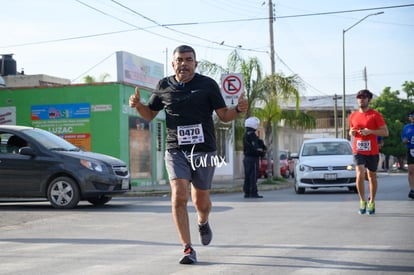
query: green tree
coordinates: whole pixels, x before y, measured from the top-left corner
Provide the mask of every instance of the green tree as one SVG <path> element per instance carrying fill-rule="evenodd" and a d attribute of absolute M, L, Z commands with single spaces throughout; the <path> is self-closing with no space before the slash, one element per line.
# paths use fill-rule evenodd
<path fill-rule="evenodd" d="M 402 89 L 406 94 L 407 100 L 408 100 L 412 103 L 413 103 L 414 91 L 414 82 L 412 81 L 405 81 L 402 86 L 403 87 Z"/>
<path fill-rule="evenodd" d="M 276 127 L 282 119 L 289 125 L 295 128 L 302 127 L 307 129 L 315 127 L 316 123 L 314 118 L 305 113 L 299 112 L 299 89 L 303 87 L 300 79 L 297 75 L 286 77 L 280 73 L 262 78 L 262 71 L 260 62 L 255 56 L 244 60 L 236 49 L 228 56 L 227 69 L 215 63 L 207 61 L 200 61 L 198 65 L 199 71 L 217 79 L 224 73 L 228 73 L 233 72 L 242 73 L 244 80 L 244 86 L 249 107 L 246 117 L 254 115 L 261 119 L 264 124 L 265 130 L 265 142 L 269 150 L 267 157 L 269 161 L 272 156 L 276 154 L 277 150 L 273 150 L 273 134 L 277 136 Z M 242 138 L 244 131 L 244 117 L 239 117 L 235 122 L 235 148 L 239 151 L 243 149 Z M 293 99 L 296 103 L 296 111 L 282 110 L 279 105 Z M 224 123 L 217 121 L 216 128 L 229 127 L 230 124 L 225 125 Z M 279 175 L 278 162 L 275 162 L 275 175 Z M 268 161 L 269 168 L 272 162 Z M 256 108 L 259 104 L 262 108 Z M 274 160 L 279 158 L 274 156 Z"/>
<path fill-rule="evenodd" d="M 206 74 L 218 79 L 220 78 L 221 74 L 236 73 L 241 73 L 243 76 L 243 84 L 245 91 L 245 95 L 248 102 L 249 109 L 245 116 L 247 117 L 251 116 L 251 111 L 256 101 L 260 96 L 259 91 L 256 87 L 257 83 L 261 82 L 262 76 L 262 72 L 261 65 L 257 57 L 251 57 L 247 59 L 242 58 L 239 53 L 236 49 L 230 53 L 227 62 L 227 69 L 215 63 L 203 60 L 199 62 L 198 67 L 199 71 Z"/>
<path fill-rule="evenodd" d="M 408 122 L 407 118 L 409 112 L 413 109 L 411 101 L 408 99 L 401 99 L 399 90 L 391 91 L 391 87 L 386 87 L 381 94 L 372 101 L 371 106 L 374 109 L 380 112 L 383 116 L 389 130 L 389 136 L 384 139 L 384 145 L 381 151 L 387 156 L 396 156 L 398 160 L 402 164 L 406 156 L 406 150 L 401 140 L 401 133 L 404 126 Z"/>
<path fill-rule="evenodd" d="M 84 83 L 89 84 L 91 84 L 97 82 L 105 82 L 105 81 L 109 76 L 110 78 L 110 74 L 108 73 L 102 73 L 99 77 L 97 81 L 96 78 L 92 76 L 88 75 L 87 75 L 84 77 L 83 78 Z"/>
<path fill-rule="evenodd" d="M 242 58 L 237 50 L 233 50 L 230 54 L 227 61 L 227 67 L 223 67 L 220 65 L 209 61 L 203 60 L 199 61 L 198 66 L 198 70 L 202 73 L 219 80 L 222 74 L 235 73 L 241 73 L 243 76 L 243 84 L 245 91 L 245 95 L 249 105 L 249 109 L 245 116 L 242 115 L 234 121 L 234 131 L 235 149 L 237 152 L 243 149 L 242 138 L 244 131 L 244 121 L 245 117 L 249 117 L 251 114 L 252 107 L 260 96 L 258 93 L 257 84 L 261 82 L 262 76 L 262 72 L 261 65 L 258 59 L 254 57 L 246 59 Z M 221 128 L 231 129 L 231 122 L 225 123 L 217 119 L 215 122 L 216 125 L 216 129 Z M 229 135 L 230 138 L 232 135 Z"/>
<path fill-rule="evenodd" d="M 83 77 L 83 82 L 87 84 L 95 83 L 96 82 L 94 77 L 89 75 L 85 75 L 87 76 Z"/>
<path fill-rule="evenodd" d="M 285 77 L 283 74 L 273 74 L 275 75 L 266 76 L 258 85 L 259 90 L 257 93 L 260 97 L 263 108 L 255 108 L 253 111 L 253 115 L 257 116 L 264 124 L 265 132 L 265 143 L 268 149 L 267 153 L 268 165 L 267 169 L 268 173 L 268 176 L 271 176 L 271 158 L 278 160 L 279 158 L 277 153 L 279 148 L 274 148 L 274 145 L 277 146 L 278 132 L 278 126 L 282 119 L 285 123 L 293 128 L 302 128 L 306 129 L 315 128 L 316 124 L 315 118 L 303 112 L 299 112 L 300 96 L 299 91 L 302 87 L 302 83 L 299 77 L 295 75 Z M 296 106 L 295 111 L 285 110 L 281 109 L 281 105 L 293 100 Z M 274 175 L 279 175 L 279 165 L 278 161 L 274 161 Z"/>

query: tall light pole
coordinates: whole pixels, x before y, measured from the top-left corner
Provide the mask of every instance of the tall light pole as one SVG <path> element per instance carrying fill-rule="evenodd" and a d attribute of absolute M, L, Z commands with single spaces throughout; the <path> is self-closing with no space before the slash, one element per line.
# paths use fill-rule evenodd
<path fill-rule="evenodd" d="M 346 114 L 346 108 L 345 99 L 346 101 L 345 93 L 346 95 L 345 88 L 345 33 L 366 19 L 371 16 L 383 14 L 385 12 L 379 12 L 377 13 L 373 13 L 366 16 L 358 21 L 354 24 L 348 28 L 343 30 L 342 36 L 343 52 L 343 96 L 342 100 L 343 104 L 342 109 L 342 137 L 346 139 L 346 135 L 345 133 L 346 127 L 345 123 L 346 119 L 345 120 Z"/>

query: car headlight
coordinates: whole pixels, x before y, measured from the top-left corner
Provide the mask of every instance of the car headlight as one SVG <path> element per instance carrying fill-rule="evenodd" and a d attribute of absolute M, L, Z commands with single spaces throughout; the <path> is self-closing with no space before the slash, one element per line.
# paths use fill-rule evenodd
<path fill-rule="evenodd" d="M 349 164 L 348 166 L 347 164 L 346 170 L 351 171 L 355 170 L 355 164 Z"/>
<path fill-rule="evenodd" d="M 299 167 L 299 170 L 303 172 L 309 172 L 313 171 L 313 168 L 310 166 L 301 164 Z"/>
<path fill-rule="evenodd" d="M 88 160 L 81 159 L 80 161 L 81 165 L 90 170 L 99 172 L 103 172 L 103 167 L 100 163 Z"/>

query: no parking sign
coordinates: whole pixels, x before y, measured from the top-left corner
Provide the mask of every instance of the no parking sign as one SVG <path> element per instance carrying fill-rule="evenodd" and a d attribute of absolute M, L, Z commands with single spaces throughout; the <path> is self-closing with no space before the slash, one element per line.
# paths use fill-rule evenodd
<path fill-rule="evenodd" d="M 233 106 L 237 104 L 239 96 L 240 96 L 243 91 L 243 75 L 241 74 L 223 74 L 221 77 L 221 89 L 222 95 L 225 101 L 227 106 Z"/>

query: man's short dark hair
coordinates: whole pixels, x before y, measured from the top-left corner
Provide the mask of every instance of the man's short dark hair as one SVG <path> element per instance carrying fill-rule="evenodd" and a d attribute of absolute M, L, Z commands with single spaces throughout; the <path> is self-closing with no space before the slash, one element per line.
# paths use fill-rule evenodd
<path fill-rule="evenodd" d="M 182 53 L 191 52 L 193 53 L 195 59 L 196 59 L 196 55 L 195 50 L 191 47 L 187 45 L 181 45 L 177 47 L 176 47 L 173 52 L 173 55 L 178 52 L 178 53 Z"/>
<path fill-rule="evenodd" d="M 359 96 L 364 96 L 370 99 L 372 99 L 373 95 L 369 90 L 365 89 L 358 91 L 356 98 L 361 97 Z"/>

